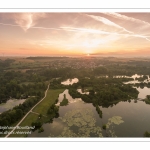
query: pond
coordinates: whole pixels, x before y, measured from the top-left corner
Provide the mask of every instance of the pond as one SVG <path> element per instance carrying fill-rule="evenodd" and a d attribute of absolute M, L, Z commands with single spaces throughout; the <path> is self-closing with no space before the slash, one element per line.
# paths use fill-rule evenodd
<path fill-rule="evenodd" d="M 74 103 L 78 101 L 82 101 L 82 99 L 81 98 L 77 98 L 73 99 L 68 92 L 68 89 L 66 89 L 63 93 L 59 94 L 58 101 L 59 102 L 55 105 L 59 106 L 60 105 L 60 101 L 61 103 L 64 97 L 64 93 L 66 96 L 66 100 L 67 98 L 69 103 Z"/>
<path fill-rule="evenodd" d="M 61 84 L 66 85 L 72 85 L 73 83 L 77 83 L 79 81 L 78 78 L 73 78 L 75 79 L 68 79 L 65 81 L 61 82 Z"/>
<path fill-rule="evenodd" d="M 113 78 L 132 78 L 132 76 L 130 77 L 131 76 L 121 75 L 116 75 L 118 76 L 113 76 Z"/>
<path fill-rule="evenodd" d="M 142 75 L 135 74 L 131 76 L 121 75 L 113 76 L 113 78 L 133 78 L 135 81 L 136 78 L 140 78 L 144 76 Z M 147 75 L 147 76 L 149 80 L 149 75 Z"/>
<path fill-rule="evenodd" d="M 146 131 L 150 131 L 150 105 L 148 105 L 143 101 L 139 101 L 135 102 L 134 100 L 124 102 L 120 102 L 115 105 L 112 106 L 107 108 L 104 108 L 100 106 L 100 108 L 103 114 L 101 119 L 96 111 L 96 108 L 90 103 L 86 103 L 84 102 L 80 99 L 73 99 L 69 94 L 67 88 L 64 92 L 59 95 L 59 104 L 62 100 L 65 93 L 66 95 L 67 100 L 68 99 L 70 103 L 66 106 L 60 106 L 59 109 L 59 117 L 54 119 L 52 123 L 47 123 L 43 125 L 44 131 L 45 132 L 38 133 L 37 129 L 34 133 L 33 131 L 29 137 L 143 137 L 144 132 Z M 143 98 L 149 93 L 149 89 L 142 89 L 138 88 L 139 92 L 140 92 L 138 97 Z M 106 129 L 105 131 L 102 127 L 105 123 L 106 125 Z M 145 90 L 146 92 L 142 91 Z"/>
<path fill-rule="evenodd" d="M 128 76 L 124 75 L 120 76 L 122 75 L 114 76 L 112 77 L 115 78 L 132 78 L 133 80 L 132 81 L 124 82 L 122 83 L 126 84 L 130 84 L 143 83 L 149 83 L 150 81 L 149 75 L 146 75 L 147 77 L 148 78 L 142 81 L 139 81 L 138 78 L 141 78 L 145 75 L 141 75 L 135 74 L 136 75 Z"/>
<path fill-rule="evenodd" d="M 86 88 L 84 91 L 81 89 L 77 89 L 78 92 L 82 94 L 87 94 L 88 96 L 89 93 Z"/>
<path fill-rule="evenodd" d="M 9 100 L 5 103 L 1 103 L 0 106 L 0 113 L 1 113 L 10 109 L 11 109 L 16 106 L 23 103 L 25 100 L 26 99 L 18 99 L 20 100 L 15 99 L 11 99 Z"/>
<path fill-rule="evenodd" d="M 139 88 L 135 88 L 139 91 L 138 98 L 141 99 L 145 99 L 147 95 L 150 95 L 150 88 L 145 87 L 143 88 L 137 87 Z"/>

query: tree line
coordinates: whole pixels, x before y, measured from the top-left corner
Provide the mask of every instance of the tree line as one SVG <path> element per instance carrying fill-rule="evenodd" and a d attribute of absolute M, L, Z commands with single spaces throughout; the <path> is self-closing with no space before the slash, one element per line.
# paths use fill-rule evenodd
<path fill-rule="evenodd" d="M 124 101 L 133 98 L 137 98 L 139 92 L 138 92 L 136 88 L 134 88 L 130 85 L 124 84 L 121 83 L 123 82 L 115 81 L 119 79 L 115 79 L 109 80 L 111 79 L 105 79 L 105 80 L 93 78 L 92 80 L 88 79 L 80 79 L 79 82 L 69 87 L 69 94 L 74 98 L 82 98 L 82 100 L 88 103 L 93 103 L 94 106 L 99 105 L 99 106 L 108 107 L 118 102 L 123 100 Z M 89 87 L 91 87 L 90 91 L 89 89 L 89 94 L 82 94 L 77 91 L 77 88 L 80 88 L 85 89 Z M 108 82 L 106 81 L 109 81 L 109 84 L 107 84 Z"/>
<path fill-rule="evenodd" d="M 26 100 L 23 104 L 19 104 L 19 105 L 14 107 L 14 108 L 4 112 L 0 114 L 0 126 L 10 126 L 15 123 L 19 121 L 34 105 L 42 98 L 38 96 L 34 97 L 31 97 Z M 1 131 L 3 131 L 2 128 Z"/>

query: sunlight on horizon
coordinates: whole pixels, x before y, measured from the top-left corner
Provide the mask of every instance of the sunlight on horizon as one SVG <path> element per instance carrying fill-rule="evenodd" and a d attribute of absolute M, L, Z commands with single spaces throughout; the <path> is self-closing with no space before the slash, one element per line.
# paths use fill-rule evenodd
<path fill-rule="evenodd" d="M 150 55 L 150 32 L 150 13 L 118 13 L 104 12 L 96 13 L 89 13 L 0 13 L 0 43 L 1 41 L 0 50 L 0 55 L 3 56 L 3 54 L 8 55 L 32 55 L 30 56 L 36 55 L 40 56 L 41 55 L 86 55 L 90 54 L 97 55 L 133 56 L 145 56 Z"/>

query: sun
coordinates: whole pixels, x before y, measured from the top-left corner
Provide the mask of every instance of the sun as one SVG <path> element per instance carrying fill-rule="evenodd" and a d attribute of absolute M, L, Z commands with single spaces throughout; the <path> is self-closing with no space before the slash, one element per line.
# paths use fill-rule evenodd
<path fill-rule="evenodd" d="M 90 48 L 86 48 L 84 51 L 86 55 L 88 55 L 92 54 L 94 50 Z"/>
<path fill-rule="evenodd" d="M 85 54 L 86 57 L 90 57 L 91 56 L 90 53 Z"/>

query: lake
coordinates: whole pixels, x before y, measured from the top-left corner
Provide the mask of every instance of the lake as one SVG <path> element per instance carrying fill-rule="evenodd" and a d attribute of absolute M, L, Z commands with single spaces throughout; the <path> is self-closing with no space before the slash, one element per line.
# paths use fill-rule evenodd
<path fill-rule="evenodd" d="M 132 78 L 133 80 L 132 81 L 124 82 L 122 83 L 126 84 L 130 84 L 143 83 L 149 83 L 150 81 L 149 75 L 146 75 L 148 79 L 142 80 L 144 81 L 139 81 L 138 78 L 142 78 L 144 76 L 142 75 L 135 74 L 131 76 L 122 75 L 121 77 L 121 75 L 115 76 L 112 77 L 115 78 Z"/>
<path fill-rule="evenodd" d="M 66 100 L 67 98 L 69 103 L 74 103 L 78 101 L 82 101 L 82 99 L 80 98 L 73 99 L 68 92 L 68 89 L 66 89 L 63 93 L 59 94 L 58 101 L 59 102 L 55 105 L 59 106 L 60 105 L 60 101 L 61 103 L 64 97 L 64 93 L 66 96 Z"/>
<path fill-rule="evenodd" d="M 134 100 L 124 102 L 120 102 L 115 105 L 112 106 L 107 108 L 99 107 L 101 108 L 103 114 L 101 119 L 96 111 L 96 109 L 92 104 L 83 102 L 81 99 L 73 99 L 69 94 L 67 88 L 64 92 L 59 95 L 59 99 L 58 103 L 62 102 L 63 96 L 65 93 L 66 95 L 67 100 L 68 99 L 70 103 L 66 106 L 60 106 L 59 109 L 59 118 L 54 118 L 53 122 L 51 123 L 47 123 L 43 125 L 44 131 L 45 132 L 39 133 L 36 131 L 32 132 L 29 136 L 30 137 L 143 137 L 144 132 L 146 131 L 150 131 L 150 105 L 148 105 L 143 101 L 139 101 L 135 102 Z M 138 98 L 145 98 L 147 94 L 149 94 L 150 89 L 149 89 L 145 87 L 144 89 L 138 88 L 137 89 L 140 93 L 139 92 Z M 106 124 L 106 130 L 102 129 L 102 125 Z"/>
<path fill-rule="evenodd" d="M 79 81 L 78 78 L 73 78 L 75 79 L 68 79 L 65 81 L 61 82 L 61 84 L 66 85 L 72 85 L 73 83 L 77 83 Z"/>
<path fill-rule="evenodd" d="M 11 99 L 9 100 L 5 103 L 1 103 L 0 106 L 0 113 L 1 113 L 10 109 L 11 109 L 16 106 L 23 103 L 25 100 L 26 99 L 21 99 L 19 100 L 15 99 Z"/>
<path fill-rule="evenodd" d="M 135 88 L 139 91 L 138 98 L 142 99 L 146 98 L 146 96 L 150 94 L 150 88 L 145 87 L 143 88 L 137 87 L 139 88 Z"/>

